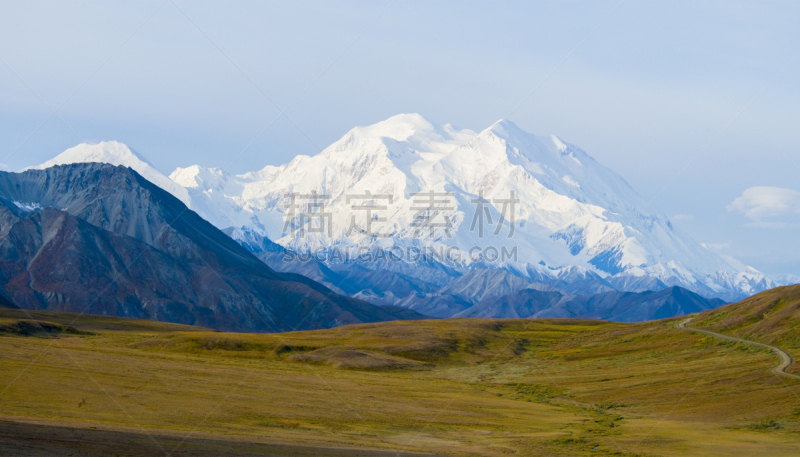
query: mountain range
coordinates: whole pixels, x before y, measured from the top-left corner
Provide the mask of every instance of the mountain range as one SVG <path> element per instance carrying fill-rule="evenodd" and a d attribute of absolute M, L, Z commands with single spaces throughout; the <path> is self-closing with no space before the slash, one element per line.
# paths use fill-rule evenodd
<path fill-rule="evenodd" d="M 659 292 L 626 293 L 611 291 L 590 295 L 576 295 L 515 275 L 505 269 L 476 269 L 463 273 L 431 261 L 424 268 L 441 273 L 412 276 L 403 272 L 369 268 L 357 263 L 326 264 L 312 260 L 287 262 L 283 259 L 297 255 L 268 239 L 232 229 L 220 231 L 167 192 L 129 168 L 99 163 L 78 163 L 16 173 L 0 173 L 0 306 L 153 319 L 237 331 L 278 331 L 335 327 L 343 324 L 429 317 L 592 317 L 617 320 L 641 320 L 709 309 L 721 304 L 676 287 Z M 413 271 L 405 262 L 399 270 Z M 562 290 L 576 284 L 563 283 Z"/>
<path fill-rule="evenodd" d="M 205 326 L 221 330 L 250 331 L 281 331 L 335 327 L 343 324 L 424 317 L 414 312 L 400 308 L 375 306 L 364 301 L 340 295 L 301 275 L 275 272 L 240 245 L 185 206 L 181 201 L 129 168 L 97 163 L 52 166 L 46 169 L 12 173 L 0 172 L 0 295 L 20 308 L 64 311 L 152 319 Z"/>
<path fill-rule="evenodd" d="M 356 253 L 379 248 L 406 254 L 410 248 L 433 254 L 437 262 L 462 272 L 471 269 L 503 269 L 538 282 L 590 280 L 615 290 L 640 291 L 679 286 L 708 297 L 731 301 L 782 284 L 732 259 L 719 256 L 672 225 L 668 218 L 655 212 L 622 178 L 577 147 L 554 136 L 541 137 L 525 132 L 510 121 L 501 120 L 481 132 L 434 125 L 417 114 L 401 114 L 367 127 L 356 127 L 314 157 L 299 155 L 288 163 L 234 176 L 218 168 L 205 168 L 198 165 L 176 169 L 168 178 L 157 171 L 144 157 L 119 142 L 77 145 L 36 168 L 60 164 L 97 161 L 130 167 L 175 196 L 216 227 L 264 237 L 294 252 Z M 432 198 L 435 203 L 428 212 L 421 210 Z M 392 269 L 398 266 L 372 265 L 372 269 Z M 366 205 L 376 208 L 367 214 Z"/>
<path fill-rule="evenodd" d="M 527 133 L 509 121 L 499 121 L 481 132 L 433 125 L 417 114 L 402 114 L 367 127 L 356 127 L 314 157 L 298 155 L 290 163 L 239 175 L 197 165 L 177 169 L 167 178 L 142 155 L 117 141 L 78 145 L 21 174 L 49 173 L 59 165 L 104 163 L 129 168 L 139 180 L 172 195 L 171 205 L 181 206 L 228 241 L 235 240 L 247 255 L 247 270 L 257 258 L 270 274 L 322 290 L 348 303 L 379 305 L 352 321 L 403 317 L 400 308 L 432 317 L 590 317 L 626 321 L 651 319 L 712 308 L 783 283 L 711 251 L 674 227 L 667 217 L 656 213 L 623 179 L 579 149 L 555 136 L 543 137 Z M 92 213 L 66 214 L 102 230 L 131 237 L 160 250 L 155 234 L 165 222 L 139 217 L 118 227 L 105 220 L 109 211 L 130 211 L 139 197 L 121 197 L 119 188 L 109 188 L 106 198 L 116 202 Z M 72 206 L 54 196 L 17 199 L 9 189 L 0 195 L 11 202 L 8 212 L 23 221 Z M 72 176 L 44 179 L 67 195 L 74 195 Z M 253 329 L 284 330 L 274 314 L 261 320 Z M 28 295 L 24 306 L 41 306 L 41 294 Z M 340 322 L 334 318 L 310 325 L 330 326 Z M 149 315 L 175 320 L 163 309 Z M 229 328 L 252 329 L 242 320 Z M 133 313 L 133 308 L 117 305 L 123 314 Z M 184 319 L 197 319 L 197 313 L 189 312 Z M 182 256 L 166 249 L 173 260 Z M 206 254 L 190 257 L 196 262 Z"/>

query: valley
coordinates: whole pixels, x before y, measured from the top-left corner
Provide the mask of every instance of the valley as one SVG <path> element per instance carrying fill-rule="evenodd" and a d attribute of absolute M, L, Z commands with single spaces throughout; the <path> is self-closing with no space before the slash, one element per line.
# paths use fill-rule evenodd
<path fill-rule="evenodd" d="M 797 87 L 800 6 L 790 2 L 423 2 L 197 2 L 174 0 L 119 2 L 41 0 L 0 5 L 0 129 L 0 457 L 800 457 L 800 165 Z"/>
<path fill-rule="evenodd" d="M 0 327 L 2 430 L 16 429 L 21 437 L 36 431 L 33 427 L 69 427 L 79 434 L 126 433 L 125 443 L 149 442 L 148 446 L 118 449 L 119 455 L 139 455 L 137 449 L 174 446 L 177 455 L 200 455 L 222 442 L 235 442 L 240 455 L 254 455 L 270 448 L 275 456 L 300 443 L 318 455 L 340 455 L 342 447 L 364 449 L 365 455 L 382 455 L 379 450 L 446 455 L 757 455 L 796 455 L 800 450 L 800 383 L 769 372 L 778 360 L 770 350 L 678 329 L 685 317 L 629 324 L 573 319 L 458 319 L 388 322 L 345 326 L 332 329 L 274 334 L 221 333 L 191 326 L 90 315 L 2 309 Z M 797 341 L 786 337 L 799 319 L 800 286 L 767 291 L 748 300 L 696 315 L 691 325 L 727 334 L 746 333 L 755 341 L 778 345 L 791 354 L 798 354 Z M 17 331 L 19 321 L 51 322 L 53 331 L 36 335 Z M 773 311 L 735 320 L 754 307 L 771 305 Z M 779 324 L 769 320 L 781 311 Z"/>

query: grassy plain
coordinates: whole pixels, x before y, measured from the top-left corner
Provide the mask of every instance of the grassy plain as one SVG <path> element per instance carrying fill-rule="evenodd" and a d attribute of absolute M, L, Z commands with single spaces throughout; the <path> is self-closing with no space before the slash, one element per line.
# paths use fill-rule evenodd
<path fill-rule="evenodd" d="M 791 355 L 794 360 L 800 360 L 800 285 L 776 288 L 756 295 L 737 303 L 699 314 L 692 326 L 740 338 L 752 340 L 779 347 Z M 796 363 L 786 371 L 795 374 L 800 374 L 800 364 Z"/>
<path fill-rule="evenodd" d="M 25 423 L 137 434 L 166 453 L 197 445 L 196 439 L 317 447 L 316 455 L 335 455 L 335 448 L 357 448 L 453 455 L 637 455 L 684 456 L 800 455 L 800 383 L 767 372 L 776 360 L 770 352 L 676 329 L 679 319 L 633 324 L 572 320 L 497 320 L 459 319 L 353 325 L 329 330 L 275 334 L 230 334 L 179 325 L 105 317 L 0 310 L 0 419 L 12 424 Z M 74 329 L 59 336 L 18 332 L 15 322 L 32 319 Z M 132 444 L 117 455 L 140 455 Z"/>

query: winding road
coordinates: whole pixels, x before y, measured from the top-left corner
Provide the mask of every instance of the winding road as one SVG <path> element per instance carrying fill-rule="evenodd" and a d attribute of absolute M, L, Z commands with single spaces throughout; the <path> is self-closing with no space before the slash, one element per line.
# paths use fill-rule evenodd
<path fill-rule="evenodd" d="M 716 337 L 732 341 L 758 346 L 772 350 L 780 359 L 780 364 L 772 368 L 770 372 L 774 374 L 800 380 L 800 376 L 784 372 L 793 362 L 793 360 L 791 356 L 782 350 L 776 347 L 756 342 L 733 337 L 709 331 L 687 327 L 687 324 L 695 318 L 689 318 L 679 323 L 677 327 L 683 329 Z"/>

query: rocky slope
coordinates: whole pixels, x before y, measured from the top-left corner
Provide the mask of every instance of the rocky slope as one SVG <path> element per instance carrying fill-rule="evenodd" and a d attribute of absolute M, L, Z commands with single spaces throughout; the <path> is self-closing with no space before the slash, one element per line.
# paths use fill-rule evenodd
<path fill-rule="evenodd" d="M 313 260 L 299 261 L 299 256 L 274 243 L 240 231 L 227 231 L 261 259 L 276 270 L 296 272 L 313 278 L 331 288 L 376 304 L 401 306 L 425 315 L 438 318 L 465 317 L 500 318 L 561 317 L 585 318 L 632 322 L 658 319 L 683 315 L 715 308 L 725 304 L 721 299 L 709 299 L 677 286 L 637 292 L 619 292 L 601 278 L 564 272 L 561 279 L 538 283 L 529 277 L 516 274 L 504 269 L 477 269 L 451 272 L 455 276 L 441 283 L 424 281 L 418 278 L 383 269 L 371 270 L 370 265 L 357 262 L 329 266 Z"/>
<path fill-rule="evenodd" d="M 504 295 L 483 300 L 478 304 L 458 313 L 454 317 L 500 317 L 509 318 L 558 317 L 599 319 L 623 322 L 634 322 L 660 319 L 705 311 L 725 304 L 720 299 L 707 299 L 682 288 L 671 287 L 660 291 L 634 292 L 609 292 L 586 296 L 572 296 L 553 291 L 543 291 L 532 289 L 526 289 Z"/>
<path fill-rule="evenodd" d="M 129 168 L 94 163 L 59 166 L 20 173 L 0 173 L 0 283 L 5 295 L 20 307 L 115 315 L 194 324 L 224 330 L 249 331 L 283 331 L 297 329 L 326 328 L 342 324 L 419 317 L 411 311 L 377 307 L 363 301 L 342 296 L 303 276 L 275 272 L 237 243 L 188 208 L 176 198 Z"/>

